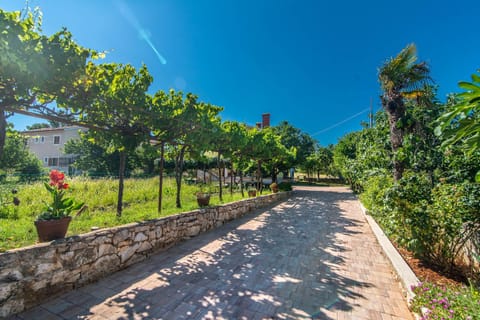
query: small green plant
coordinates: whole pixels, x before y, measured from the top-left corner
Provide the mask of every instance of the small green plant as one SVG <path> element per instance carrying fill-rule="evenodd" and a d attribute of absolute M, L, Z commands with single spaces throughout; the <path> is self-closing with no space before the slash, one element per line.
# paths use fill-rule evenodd
<path fill-rule="evenodd" d="M 0 219 L 17 219 L 18 217 L 18 212 L 17 207 L 19 206 L 20 202 L 19 198 L 17 196 L 17 189 L 13 188 L 8 192 L 4 192 L 4 190 L 0 190 Z M 11 195 L 6 195 L 7 193 L 11 193 Z"/>
<path fill-rule="evenodd" d="M 472 285 L 468 286 L 440 286 L 429 282 L 425 282 L 411 287 L 416 296 L 412 301 L 412 310 L 417 313 L 422 315 L 421 320 L 438 319 L 463 319 L 476 320 L 480 319 L 480 292 Z"/>
<path fill-rule="evenodd" d="M 46 204 L 43 213 L 40 214 L 37 219 L 40 220 L 51 220 L 60 219 L 68 216 L 75 210 L 79 210 L 83 206 L 83 202 L 77 202 L 71 197 L 65 197 L 65 191 L 69 188 L 68 184 L 64 182 L 64 174 L 56 170 L 52 170 L 50 173 L 50 183 L 44 183 L 45 187 L 52 197 L 52 201 L 50 204 Z"/>
<path fill-rule="evenodd" d="M 278 184 L 278 187 L 280 191 L 291 191 L 292 189 L 292 184 L 289 182 L 280 182 L 282 183 Z"/>

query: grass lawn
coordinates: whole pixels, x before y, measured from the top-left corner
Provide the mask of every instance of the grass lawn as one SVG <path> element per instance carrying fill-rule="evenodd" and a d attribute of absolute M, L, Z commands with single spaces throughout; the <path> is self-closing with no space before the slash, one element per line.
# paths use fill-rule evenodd
<path fill-rule="evenodd" d="M 80 201 L 84 201 L 87 208 L 80 216 L 74 216 L 70 225 L 67 236 L 89 232 L 92 227 L 110 227 L 162 217 L 181 212 L 191 211 L 198 208 L 195 194 L 200 188 L 195 185 L 182 184 L 182 191 L 181 195 L 182 209 L 175 208 L 175 196 L 176 188 L 174 179 L 164 179 L 162 214 L 157 214 L 158 192 L 158 178 L 130 179 L 125 179 L 124 206 L 122 217 L 118 218 L 116 212 L 118 181 L 114 179 L 100 179 L 94 180 L 77 177 L 66 181 L 71 185 L 66 196 L 71 196 Z M 41 213 L 45 202 L 50 202 L 50 197 L 42 182 L 30 183 L 32 184 L 14 185 L 2 185 L 0 192 L 0 252 L 37 243 L 37 235 L 34 223 L 37 215 Z M 223 192 L 223 204 L 242 199 L 241 192 L 236 192 L 231 195 L 228 189 Z M 18 190 L 17 196 L 20 200 L 20 204 L 17 208 L 9 203 L 12 196 L 9 191 L 14 187 Z M 221 204 L 217 193 L 211 196 L 210 205 L 216 205 Z"/>

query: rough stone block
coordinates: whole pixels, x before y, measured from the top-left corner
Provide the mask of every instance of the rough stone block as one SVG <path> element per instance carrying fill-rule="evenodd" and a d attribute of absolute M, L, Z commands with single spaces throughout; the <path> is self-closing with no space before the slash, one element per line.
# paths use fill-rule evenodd
<path fill-rule="evenodd" d="M 25 306 L 24 305 L 24 301 L 21 299 L 12 300 L 14 299 L 4 302 L 0 309 L 0 318 L 5 318 L 12 314 L 18 313 L 24 310 Z"/>
<path fill-rule="evenodd" d="M 127 229 L 123 229 L 123 230 L 116 231 L 118 232 L 114 235 L 113 240 L 113 244 L 115 245 L 119 243 L 124 241 L 129 238 L 129 230 Z"/>
<path fill-rule="evenodd" d="M 137 252 L 142 252 L 152 249 L 153 246 L 148 242 L 146 240 L 145 242 L 141 243 L 140 247 L 138 248 Z"/>
<path fill-rule="evenodd" d="M 105 255 L 109 255 L 115 253 L 116 253 L 117 249 L 111 244 L 100 244 L 98 248 L 98 257 L 101 257 Z"/>
<path fill-rule="evenodd" d="M 6 283 L 16 282 L 22 280 L 24 277 L 22 273 L 17 269 L 7 268 L 9 269 L 0 269 L 0 286 Z"/>
<path fill-rule="evenodd" d="M 84 242 L 77 242 L 70 245 L 70 251 L 74 251 L 83 249 L 88 247 L 88 243 Z"/>
<path fill-rule="evenodd" d="M 95 238 L 90 242 L 88 243 L 91 245 L 99 245 L 103 244 L 112 243 L 112 239 L 110 237 L 106 236 L 100 236 Z"/>
<path fill-rule="evenodd" d="M 103 273 L 107 273 L 112 271 L 118 269 L 120 264 L 120 259 L 117 255 L 111 254 L 113 255 L 109 255 L 101 257 L 94 263 L 92 267 L 97 270 Z"/>
<path fill-rule="evenodd" d="M 79 250 L 75 251 L 73 259 L 74 263 L 74 268 L 77 268 L 83 265 L 89 264 L 90 263 L 96 260 L 97 256 L 97 252 L 96 248 L 90 247 L 83 250 Z"/>
<path fill-rule="evenodd" d="M 132 246 L 128 246 L 124 247 L 119 250 L 120 260 L 121 258 L 121 264 L 123 264 L 129 259 L 133 256 L 136 251 L 140 246 L 140 244 L 138 243 L 136 243 Z"/>
<path fill-rule="evenodd" d="M 36 266 L 36 270 L 35 275 L 36 277 L 41 276 L 47 274 L 47 275 L 53 273 L 53 272 L 62 268 L 62 265 L 59 263 L 41 263 Z"/>
<path fill-rule="evenodd" d="M 143 232 L 139 232 L 141 233 L 136 234 L 134 241 L 135 242 L 142 242 L 148 239 L 148 238 Z"/>

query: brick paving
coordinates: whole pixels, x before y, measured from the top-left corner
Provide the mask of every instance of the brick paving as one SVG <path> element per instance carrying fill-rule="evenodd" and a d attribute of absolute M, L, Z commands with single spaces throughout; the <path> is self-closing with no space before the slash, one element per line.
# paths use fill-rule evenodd
<path fill-rule="evenodd" d="M 241 319 L 412 319 L 399 285 L 389 264 L 361 212 L 358 201 L 348 189 L 343 187 L 303 187 L 298 189 L 292 199 L 262 211 L 256 212 L 155 255 L 145 261 L 110 276 L 96 283 L 71 292 L 14 317 L 14 319 Z"/>

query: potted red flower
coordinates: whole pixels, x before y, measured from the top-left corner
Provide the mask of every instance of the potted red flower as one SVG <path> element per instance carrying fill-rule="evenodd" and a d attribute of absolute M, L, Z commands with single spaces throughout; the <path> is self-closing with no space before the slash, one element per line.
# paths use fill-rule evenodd
<path fill-rule="evenodd" d="M 83 202 L 77 202 L 71 197 L 65 197 L 66 191 L 69 187 L 69 184 L 65 183 L 64 178 L 65 178 L 64 173 L 57 170 L 52 170 L 49 175 L 50 179 L 49 183 L 45 183 L 45 187 L 52 197 L 52 203 L 45 203 L 45 207 L 43 213 L 38 216 L 35 224 L 39 238 L 41 242 L 64 238 L 71 220 L 70 213 L 83 207 Z"/>

